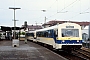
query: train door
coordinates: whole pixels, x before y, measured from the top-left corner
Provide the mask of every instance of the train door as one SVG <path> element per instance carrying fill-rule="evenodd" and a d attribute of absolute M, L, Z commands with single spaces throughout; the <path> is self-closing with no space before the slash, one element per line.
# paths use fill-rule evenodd
<path fill-rule="evenodd" d="M 56 29 L 54 30 L 53 31 L 53 37 L 55 42 L 53 46 L 55 49 L 56 47 L 57 40 L 58 34 L 58 30 Z"/>
<path fill-rule="evenodd" d="M 55 29 L 54 32 L 54 39 L 56 40 L 58 36 L 58 29 Z"/>

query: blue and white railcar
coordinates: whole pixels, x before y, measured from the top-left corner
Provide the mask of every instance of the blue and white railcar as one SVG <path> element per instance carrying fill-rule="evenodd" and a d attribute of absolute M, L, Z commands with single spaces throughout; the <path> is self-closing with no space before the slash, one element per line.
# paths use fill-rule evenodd
<path fill-rule="evenodd" d="M 36 41 L 36 31 L 28 31 L 27 33 L 26 31 L 26 36 L 27 40 Z"/>
<path fill-rule="evenodd" d="M 65 23 L 50 27 L 38 30 L 36 30 L 36 37 L 38 38 L 36 38 L 38 42 L 39 42 L 50 45 L 51 46 L 56 49 L 80 49 L 82 45 L 82 37 L 81 26 L 75 23 L 71 23 L 67 22 L 69 23 Z"/>

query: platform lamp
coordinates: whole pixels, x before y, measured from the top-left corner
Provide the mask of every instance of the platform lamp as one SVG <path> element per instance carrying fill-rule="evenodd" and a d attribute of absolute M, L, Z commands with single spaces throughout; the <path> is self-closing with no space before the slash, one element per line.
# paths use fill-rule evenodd
<path fill-rule="evenodd" d="M 46 24 L 46 19 L 47 19 L 45 15 L 45 20 L 44 24 Z M 42 10 L 40 11 L 46 12 L 46 10 Z M 45 29 L 45 26 L 44 27 Z"/>
<path fill-rule="evenodd" d="M 9 9 L 13 9 L 14 11 L 14 40 L 16 38 L 15 34 L 16 26 L 15 14 L 15 10 L 20 9 L 21 9 L 21 8 L 9 7 Z"/>

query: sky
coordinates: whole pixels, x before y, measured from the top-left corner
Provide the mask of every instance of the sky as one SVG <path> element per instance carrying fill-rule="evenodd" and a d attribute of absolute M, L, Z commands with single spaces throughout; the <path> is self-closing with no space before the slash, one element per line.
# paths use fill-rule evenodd
<path fill-rule="evenodd" d="M 86 21 L 90 22 L 90 0 L 0 0 L 0 25 L 3 26 L 1 25 L 6 26 L 14 26 L 14 20 L 13 22 L 14 18 L 14 11 L 13 9 L 9 9 L 10 7 L 17 8 L 22 8 L 20 9 L 15 10 L 15 20 L 19 20 L 17 21 L 16 22 L 16 26 L 22 26 L 26 20 L 27 22 L 27 24 L 30 25 L 35 25 L 37 22 L 37 25 L 41 25 L 41 24 L 45 23 L 45 16 L 46 18 L 46 22 L 48 22 L 52 20 L 67 21 L 78 21 L 76 22 L 81 21 L 85 21 L 86 23 Z M 43 11 L 44 10 L 46 11 Z"/>

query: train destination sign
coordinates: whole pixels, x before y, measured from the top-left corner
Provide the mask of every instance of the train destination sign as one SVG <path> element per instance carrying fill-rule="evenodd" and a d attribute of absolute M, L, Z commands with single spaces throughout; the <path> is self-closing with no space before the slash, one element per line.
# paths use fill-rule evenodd
<path fill-rule="evenodd" d="M 66 28 L 74 28 L 74 26 L 66 26 Z"/>

